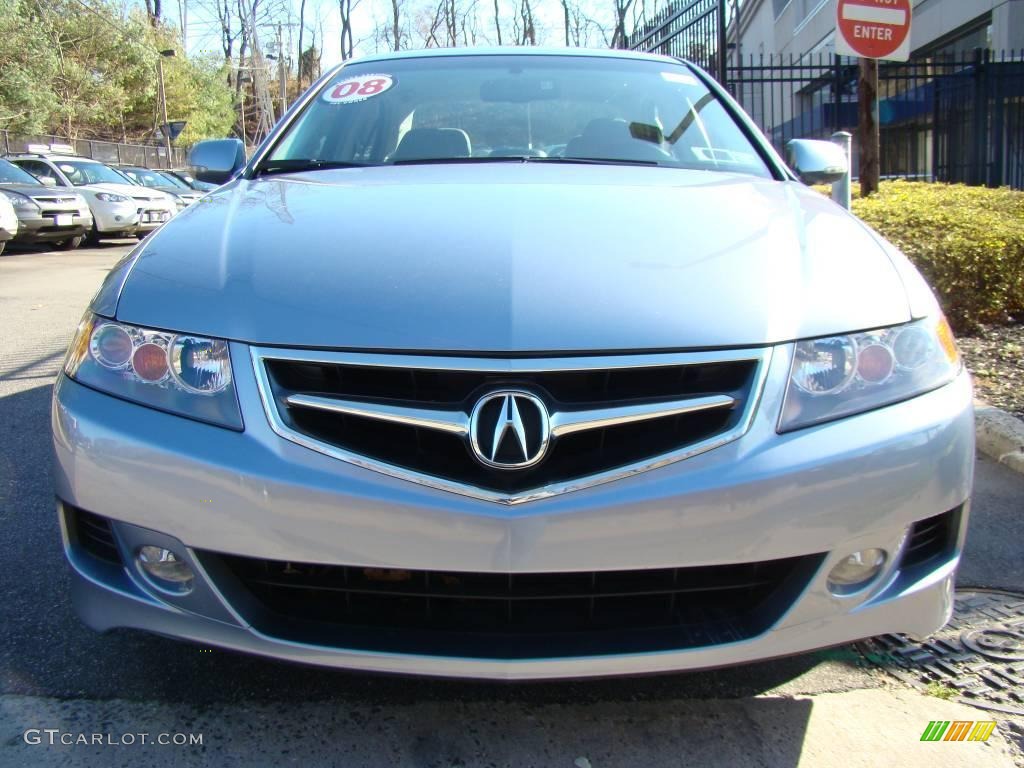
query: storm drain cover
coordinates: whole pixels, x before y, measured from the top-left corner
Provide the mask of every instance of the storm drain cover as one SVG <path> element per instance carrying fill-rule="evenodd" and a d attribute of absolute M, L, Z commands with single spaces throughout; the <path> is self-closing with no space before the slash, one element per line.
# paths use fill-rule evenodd
<path fill-rule="evenodd" d="M 1024 595 L 1000 591 L 979 589 L 956 591 L 953 617 L 945 627 L 924 642 L 916 642 L 903 635 L 884 635 L 859 644 L 859 649 L 867 659 L 915 688 L 926 689 L 930 684 L 939 683 L 957 691 L 960 699 L 975 706 L 1024 717 Z"/>

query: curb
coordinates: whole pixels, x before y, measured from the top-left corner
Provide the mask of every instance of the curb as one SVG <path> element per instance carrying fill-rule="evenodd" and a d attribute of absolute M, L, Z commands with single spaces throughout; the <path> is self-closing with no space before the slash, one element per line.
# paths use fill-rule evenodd
<path fill-rule="evenodd" d="M 976 400 L 975 407 L 977 448 L 981 453 L 1019 473 L 1024 474 L 1024 421 L 1007 412 Z"/>

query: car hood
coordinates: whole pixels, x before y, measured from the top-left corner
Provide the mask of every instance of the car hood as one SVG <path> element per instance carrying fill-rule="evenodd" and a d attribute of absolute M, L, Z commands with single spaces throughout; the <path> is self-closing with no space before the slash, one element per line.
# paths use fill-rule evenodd
<path fill-rule="evenodd" d="M 753 346 L 901 323 L 912 318 L 904 282 L 884 244 L 855 218 L 804 185 L 723 173 L 617 166 L 559 166 L 528 164 L 407 166 L 341 170 L 233 182 L 182 212 L 112 276 L 94 304 L 100 311 L 120 294 L 115 314 L 124 322 L 264 344 L 367 349 L 496 352 L 595 351 Z"/>
<path fill-rule="evenodd" d="M 77 188 L 95 192 L 106 192 L 130 197 L 137 200 L 163 200 L 167 197 L 162 193 L 150 190 L 140 186 L 126 184 L 112 183 L 98 183 L 94 184 L 82 185 Z"/>
<path fill-rule="evenodd" d="M 41 198 L 51 200 L 58 198 L 72 202 L 80 202 L 81 198 L 74 191 L 66 191 L 66 188 L 56 188 L 39 185 L 30 184 L 8 183 L 1 183 L 0 189 L 7 190 L 21 194 L 33 199 Z"/>

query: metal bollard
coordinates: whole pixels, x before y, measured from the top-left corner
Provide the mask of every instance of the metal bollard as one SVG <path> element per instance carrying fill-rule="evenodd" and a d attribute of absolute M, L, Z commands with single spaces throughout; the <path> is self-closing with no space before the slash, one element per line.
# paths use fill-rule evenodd
<path fill-rule="evenodd" d="M 847 172 L 843 178 L 832 184 L 831 196 L 833 200 L 849 211 L 852 203 L 852 133 L 841 131 L 832 135 L 832 141 L 842 147 L 847 159 Z"/>

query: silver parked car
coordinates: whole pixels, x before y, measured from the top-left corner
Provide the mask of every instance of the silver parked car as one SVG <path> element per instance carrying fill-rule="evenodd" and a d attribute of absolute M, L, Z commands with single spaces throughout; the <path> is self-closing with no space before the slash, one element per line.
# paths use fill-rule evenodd
<path fill-rule="evenodd" d="M 851 215 L 800 182 L 835 180 L 847 161 L 832 144 L 796 142 L 790 171 L 727 94 L 695 66 L 636 52 L 497 50 L 409 52 L 352 61 L 330 71 L 299 100 L 248 162 L 235 139 L 200 144 L 191 155 L 198 179 L 226 184 L 180 214 L 114 268 L 83 319 L 56 388 L 53 406 L 56 490 L 77 610 L 93 628 L 133 627 L 231 649 L 330 666 L 430 675 L 514 679 L 645 673 L 741 663 L 892 632 L 928 635 L 947 621 L 967 521 L 974 455 L 971 387 L 949 328 L 926 283 L 903 255 Z"/>

